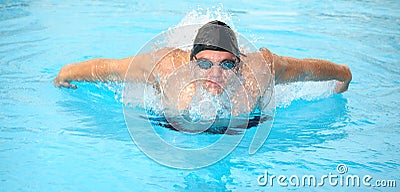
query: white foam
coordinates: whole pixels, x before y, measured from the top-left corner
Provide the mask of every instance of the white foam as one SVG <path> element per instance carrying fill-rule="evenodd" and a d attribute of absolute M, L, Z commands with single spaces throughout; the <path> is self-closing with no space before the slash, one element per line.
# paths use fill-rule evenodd
<path fill-rule="evenodd" d="M 286 107 L 290 105 L 292 101 L 299 100 L 307 100 L 307 101 L 325 98 L 331 96 L 333 92 L 335 84 L 336 84 L 334 80 L 329 81 L 320 81 L 298 82 L 293 83 L 276 85 L 275 88 L 275 94 L 277 103 L 276 104 L 277 107 Z"/>

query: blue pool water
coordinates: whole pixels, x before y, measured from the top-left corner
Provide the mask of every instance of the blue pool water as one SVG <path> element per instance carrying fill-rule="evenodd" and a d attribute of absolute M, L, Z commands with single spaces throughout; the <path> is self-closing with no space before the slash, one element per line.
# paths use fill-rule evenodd
<path fill-rule="evenodd" d="M 258 1 L 238 1 L 234 4 L 222 1 L 220 5 L 214 1 L 171 3 L 167 1 L 140 1 L 127 3 L 123 1 L 0 1 L 0 12 L 0 191 L 263 191 L 272 189 L 276 191 L 297 190 L 398 191 L 400 167 L 400 96 L 400 4 L 398 0 L 378 1 Z M 348 65 L 353 73 L 353 80 L 348 91 L 338 95 L 331 94 L 332 85 L 328 82 L 314 84 L 304 83 L 277 87 L 277 106 L 274 123 L 268 139 L 256 154 L 248 156 L 248 145 L 242 144 L 220 162 L 204 168 L 193 170 L 182 170 L 165 167 L 152 160 L 139 150 L 132 140 L 125 123 L 119 84 L 99 84 L 79 83 L 77 90 L 58 89 L 51 84 L 62 65 L 94 58 L 121 58 L 136 54 L 142 45 L 159 33 L 182 22 L 207 15 L 207 7 L 213 15 L 224 17 L 231 13 L 228 17 L 238 32 L 250 39 L 259 47 L 265 46 L 277 54 L 302 58 L 309 57 L 321 58 Z M 325 185 L 320 187 L 281 187 L 275 178 L 274 185 L 260 186 L 256 179 L 267 171 L 271 176 L 312 175 L 320 177 L 329 173 L 339 175 L 337 168 L 342 163 L 349 169 L 344 175 L 372 176 L 371 184 L 378 180 L 397 180 L 397 187 L 350 187 Z M 163 134 L 177 134 L 167 131 Z"/>

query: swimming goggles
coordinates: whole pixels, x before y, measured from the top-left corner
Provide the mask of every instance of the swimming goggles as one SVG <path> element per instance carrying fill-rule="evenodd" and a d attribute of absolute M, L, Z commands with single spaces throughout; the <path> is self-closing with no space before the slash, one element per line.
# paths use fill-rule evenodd
<path fill-rule="evenodd" d="M 210 60 L 202 58 L 201 59 L 197 59 L 194 55 L 195 61 L 200 68 L 205 70 L 209 69 L 213 66 L 213 62 Z M 239 62 L 238 62 L 234 60 L 224 60 L 219 63 L 219 65 L 220 67 L 225 70 L 229 70 L 235 68 Z"/>

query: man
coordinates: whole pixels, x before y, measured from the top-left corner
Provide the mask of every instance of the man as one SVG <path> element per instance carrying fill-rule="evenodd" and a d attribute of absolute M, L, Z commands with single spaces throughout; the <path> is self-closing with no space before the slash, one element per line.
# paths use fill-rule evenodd
<path fill-rule="evenodd" d="M 316 59 L 299 59 L 273 54 L 265 48 L 256 53 L 249 53 L 245 55 L 240 52 L 235 34 L 228 25 L 219 21 L 211 21 L 200 28 L 196 36 L 193 47 L 190 52 L 179 49 L 163 48 L 155 52 L 155 56 L 149 53 L 143 54 L 122 59 L 94 59 L 74 64 L 70 64 L 63 67 L 58 75 L 54 80 L 54 86 L 77 89 L 76 85 L 71 84 L 72 81 L 87 81 L 92 82 L 121 81 L 125 79 L 126 81 L 145 82 L 153 84 L 165 95 L 178 95 L 170 102 L 176 102 L 174 107 L 180 110 L 187 108 L 197 88 L 202 88 L 212 95 L 221 95 L 228 86 L 230 80 L 234 76 L 243 78 L 244 89 L 249 93 L 251 102 L 246 102 L 247 111 L 254 111 L 258 105 L 257 103 L 272 79 L 277 84 L 299 81 L 311 81 L 338 80 L 334 92 L 341 93 L 347 90 L 352 77 L 349 67 L 333 63 L 329 61 Z M 196 70 L 196 75 L 200 73 L 201 83 L 189 82 L 183 87 L 171 86 L 171 84 L 178 84 L 177 80 L 168 80 L 177 70 L 185 66 L 189 66 Z M 130 63 L 135 68 L 127 73 Z M 188 72 L 179 75 L 184 76 L 194 75 Z M 243 99 L 233 96 L 236 101 Z M 153 58 L 161 58 L 153 63 Z"/>

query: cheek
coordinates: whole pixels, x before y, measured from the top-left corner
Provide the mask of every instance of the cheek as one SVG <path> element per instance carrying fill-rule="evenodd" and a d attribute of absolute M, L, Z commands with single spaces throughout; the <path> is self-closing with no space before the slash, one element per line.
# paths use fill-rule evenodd
<path fill-rule="evenodd" d="M 221 75 L 224 82 L 226 82 L 230 79 L 232 78 L 236 78 L 236 75 L 233 71 L 229 70 L 224 70 L 224 71 Z"/>

